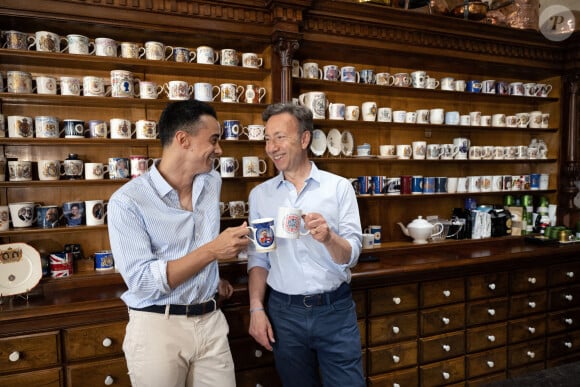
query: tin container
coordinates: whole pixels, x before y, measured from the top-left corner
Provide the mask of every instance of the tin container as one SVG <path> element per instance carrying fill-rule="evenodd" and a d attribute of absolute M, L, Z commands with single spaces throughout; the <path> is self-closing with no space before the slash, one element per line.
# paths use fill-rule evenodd
<path fill-rule="evenodd" d="M 94 256 L 95 266 L 95 270 L 100 271 L 105 270 L 109 270 L 114 268 L 114 262 L 112 252 L 109 250 L 105 250 L 103 251 L 95 252 Z"/>

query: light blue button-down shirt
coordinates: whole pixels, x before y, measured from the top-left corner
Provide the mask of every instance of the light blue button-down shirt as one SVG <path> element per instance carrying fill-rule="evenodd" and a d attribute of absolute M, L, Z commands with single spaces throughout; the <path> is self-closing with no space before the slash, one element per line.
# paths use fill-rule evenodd
<path fill-rule="evenodd" d="M 250 220 L 268 217 L 276 218 L 279 207 L 290 207 L 302 209 L 303 214 L 313 212 L 320 213 L 334 232 L 348 241 L 351 246 L 351 255 L 349 263 L 343 265 L 335 263 L 324 245 L 313 239 L 311 235 L 302 236 L 298 239 L 276 239 L 277 250 L 267 253 L 258 253 L 250 247 L 248 254 L 248 269 L 258 266 L 269 270 L 267 281 L 268 285 L 277 291 L 288 294 L 314 294 L 334 290 L 344 282 L 350 282 L 351 274 L 350 268 L 356 265 L 362 246 L 362 238 L 359 211 L 355 193 L 349 181 L 344 178 L 319 169 L 311 161 L 312 169 L 310 175 L 306 180 L 304 188 L 298 193 L 293 184 L 285 180 L 282 173 L 254 188 L 249 196 Z M 306 232 L 302 221 L 301 232 Z"/>
<path fill-rule="evenodd" d="M 180 258 L 216 238 L 219 233 L 220 221 L 219 198 L 221 186 L 221 177 L 214 171 L 196 176 L 193 183 L 192 192 L 193 212 L 181 208 L 177 193 L 161 175 L 154 164 L 149 172 L 125 184 L 112 195 L 108 204 L 108 220 L 109 236 L 115 265 L 129 288 L 121 297 L 129 307 L 140 308 L 152 305 L 181 304 L 193 304 L 208 301 L 216 293 L 219 280 L 218 266 L 217 261 L 213 261 L 198 273 L 174 289 L 169 288 L 167 277 L 167 262 Z"/>

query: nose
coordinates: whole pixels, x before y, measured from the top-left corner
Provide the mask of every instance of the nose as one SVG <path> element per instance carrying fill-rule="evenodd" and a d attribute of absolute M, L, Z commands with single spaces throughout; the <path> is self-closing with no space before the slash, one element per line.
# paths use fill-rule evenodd
<path fill-rule="evenodd" d="M 214 152 L 217 156 L 221 156 L 223 152 L 223 151 L 219 143 L 220 142 L 216 143 L 216 144 Z"/>

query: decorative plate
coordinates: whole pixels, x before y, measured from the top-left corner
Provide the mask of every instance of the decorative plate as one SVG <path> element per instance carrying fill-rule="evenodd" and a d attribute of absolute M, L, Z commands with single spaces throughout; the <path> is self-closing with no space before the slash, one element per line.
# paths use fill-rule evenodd
<path fill-rule="evenodd" d="M 344 156 L 353 156 L 354 140 L 352 135 L 349 130 L 345 130 L 342 134 L 341 139 L 342 148 L 341 151 Z"/>
<path fill-rule="evenodd" d="M 313 138 L 310 147 L 311 150 L 315 156 L 321 156 L 326 152 L 327 141 L 325 133 L 319 129 L 315 129 L 312 134 Z"/>
<path fill-rule="evenodd" d="M 329 153 L 333 156 L 339 156 L 341 152 L 342 148 L 342 143 L 341 145 L 342 140 L 342 136 L 341 132 L 337 129 L 331 129 L 328 134 L 327 137 L 327 146 Z"/>
<path fill-rule="evenodd" d="M 42 277 L 42 271 L 40 255 L 38 251 L 31 246 L 24 243 L 13 243 L 0 245 L 0 296 L 7 296 L 20 294 L 28 292 L 36 286 Z"/>

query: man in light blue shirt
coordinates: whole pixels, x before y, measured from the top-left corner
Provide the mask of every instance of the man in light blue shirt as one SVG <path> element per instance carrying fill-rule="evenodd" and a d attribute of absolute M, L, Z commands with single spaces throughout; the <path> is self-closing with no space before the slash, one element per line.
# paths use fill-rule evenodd
<path fill-rule="evenodd" d="M 350 183 L 342 177 L 320 170 L 307 157 L 313 129 L 312 113 L 306 108 L 289 104 L 276 104 L 268 107 L 264 113 L 266 145 L 266 152 L 281 173 L 253 189 L 249 197 L 250 219 L 276 218 L 279 207 L 299 208 L 303 214 L 302 234 L 308 231 L 309 235 L 294 239 L 276 238 L 277 249 L 267 253 L 258 253 L 250 248 L 249 255 L 250 333 L 263 347 L 274 351 L 277 370 L 285 386 L 308 387 L 322 385 L 358 387 L 365 386 L 362 368 L 361 344 L 355 308 L 350 288 L 351 268 L 356 265 L 361 248 L 361 225 L 355 193 Z"/>
<path fill-rule="evenodd" d="M 129 321 L 123 347 L 133 387 L 145 386 L 190 387 L 212 386 L 234 387 L 235 383 L 234 365 L 227 338 L 229 327 L 216 301 L 216 293 L 229 297 L 234 289 L 227 283 L 219 283 L 218 260 L 235 258 L 248 245 L 246 221 L 241 226 L 229 228 L 220 233 L 220 213 L 219 204 L 221 177 L 213 168 L 214 159 L 223 154 L 219 143 L 220 129 L 214 109 L 208 104 L 193 100 L 170 103 L 162 113 L 158 124 L 163 157 L 154 163 L 150 171 L 126 183 L 111 196 L 108 205 L 108 224 L 110 241 L 116 267 L 129 288 L 121 297 L 129 308 Z"/>

